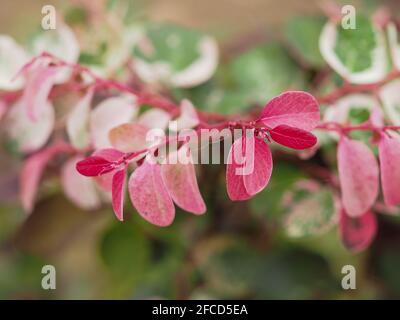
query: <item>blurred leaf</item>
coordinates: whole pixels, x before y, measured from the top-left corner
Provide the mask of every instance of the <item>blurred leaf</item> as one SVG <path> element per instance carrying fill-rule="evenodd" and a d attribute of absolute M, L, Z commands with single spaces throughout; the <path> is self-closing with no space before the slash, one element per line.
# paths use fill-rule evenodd
<path fill-rule="evenodd" d="M 127 282 L 132 283 L 140 279 L 148 266 L 149 260 L 149 244 L 146 238 L 142 232 L 132 224 L 126 223 L 115 223 L 110 229 L 106 231 L 101 242 L 100 251 L 102 259 L 114 278 L 121 280 L 122 279 Z"/>
<path fill-rule="evenodd" d="M 319 37 L 325 21 L 324 17 L 314 16 L 297 16 L 289 20 L 285 31 L 286 37 L 298 54 L 310 65 L 314 67 L 322 67 L 325 63 L 319 51 Z"/>
<path fill-rule="evenodd" d="M 242 92 L 246 92 L 249 102 L 262 104 L 263 105 L 270 99 L 286 90 L 291 89 L 301 90 L 304 86 L 304 77 L 300 69 L 287 53 L 284 47 L 275 43 L 269 43 L 249 50 L 233 60 L 231 64 L 232 80 L 236 87 Z"/>
<path fill-rule="evenodd" d="M 289 164 L 282 162 L 274 163 L 274 168 L 271 179 L 268 186 L 262 191 L 250 200 L 250 204 L 251 208 L 256 214 L 265 216 L 272 220 L 279 218 L 284 211 L 282 204 L 282 198 L 285 191 L 289 190 L 294 183 L 299 180 L 305 178 L 305 174 L 297 168 Z"/>
<path fill-rule="evenodd" d="M 357 26 L 356 29 L 344 29 L 339 23 L 336 28 L 337 34 L 335 49 L 337 56 L 348 69 L 353 72 L 359 72 L 368 69 L 372 66 L 373 60 L 372 53 L 377 45 L 375 31 L 371 21 L 366 16 L 358 15 L 356 19 Z"/>
<path fill-rule="evenodd" d="M 320 234 L 329 231 L 330 228 L 334 226 L 337 221 L 337 209 L 335 205 L 335 200 L 331 190 L 319 186 L 318 189 L 308 193 L 306 197 L 299 201 L 295 201 L 290 208 L 285 220 L 285 227 L 289 236 L 294 237 L 300 237 Z"/>

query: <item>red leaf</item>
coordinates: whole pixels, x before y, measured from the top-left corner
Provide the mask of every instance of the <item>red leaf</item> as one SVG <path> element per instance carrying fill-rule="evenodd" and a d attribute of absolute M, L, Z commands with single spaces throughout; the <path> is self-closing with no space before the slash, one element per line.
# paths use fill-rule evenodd
<path fill-rule="evenodd" d="M 381 139 L 379 145 L 379 154 L 381 174 L 381 181 L 384 199 L 385 203 L 389 206 L 396 205 L 400 204 L 400 140 L 395 138 L 390 138 L 385 135 Z"/>
<path fill-rule="evenodd" d="M 169 154 L 169 159 L 176 159 L 177 161 L 165 163 L 161 164 L 161 171 L 167 188 L 173 200 L 178 206 L 187 211 L 196 214 L 202 214 L 206 211 L 206 207 L 199 190 L 194 167 L 190 152 L 190 150 L 187 145 L 183 145 L 179 150 Z"/>
<path fill-rule="evenodd" d="M 379 175 L 378 165 L 373 153 L 363 142 L 353 140 L 343 137 L 339 142 L 337 155 L 338 161 L 338 167 L 342 197 L 342 201 L 345 209 L 349 216 L 353 217 L 357 217 L 362 215 L 370 209 L 375 202 L 378 195 L 379 181 L 378 175 Z"/>
<path fill-rule="evenodd" d="M 175 209 L 173 203 L 161 174 L 161 170 L 160 165 L 154 164 L 147 160 L 145 160 L 141 166 L 134 171 L 129 180 L 128 186 L 131 202 L 138 212 L 144 219 L 153 224 L 159 226 L 168 226 L 173 222 L 175 215 Z"/>
<path fill-rule="evenodd" d="M 266 105 L 261 114 L 260 119 L 263 123 L 271 128 L 274 128 L 280 125 L 286 125 L 302 129 L 308 131 L 310 131 L 316 127 L 320 120 L 320 114 L 318 102 L 316 100 L 313 96 L 305 92 L 299 91 L 288 91 L 274 98 Z"/>
<path fill-rule="evenodd" d="M 272 139 L 276 142 L 287 147 L 295 149 L 300 150 L 306 149 L 312 147 L 317 143 L 317 139 L 314 135 L 309 132 L 296 128 L 285 125 L 280 125 L 269 131 Z"/>
<path fill-rule="evenodd" d="M 230 150 L 228 157 L 228 161 L 226 175 L 227 189 L 228 195 L 231 200 L 246 200 L 262 190 L 268 184 L 272 171 L 272 156 L 268 145 L 263 141 L 252 136 L 250 137 L 243 137 L 235 141 Z"/>
<path fill-rule="evenodd" d="M 116 172 L 113 177 L 112 182 L 112 204 L 116 217 L 121 221 L 123 221 L 123 208 L 124 198 L 125 192 L 124 192 L 126 181 L 126 168 L 125 168 Z"/>
<path fill-rule="evenodd" d="M 226 171 L 226 178 L 227 190 L 229 198 L 234 201 L 241 200 L 246 200 L 252 197 L 247 191 L 244 185 L 243 176 L 237 173 L 237 171 L 242 169 L 244 161 L 245 154 L 243 154 L 242 145 L 243 145 L 242 141 L 244 138 L 239 139 L 235 140 L 229 152 L 228 157 L 228 161 Z"/>
<path fill-rule="evenodd" d="M 352 218 L 348 216 L 344 210 L 342 210 L 340 218 L 339 226 L 339 230 L 341 238 L 343 243 L 346 248 L 353 252 L 359 252 L 363 250 L 369 246 L 376 234 L 377 230 L 377 223 L 376 218 L 374 212 L 368 211 L 362 215 L 356 218 Z"/>
<path fill-rule="evenodd" d="M 113 170 L 115 168 L 114 167 L 111 162 L 101 157 L 97 156 L 91 156 L 79 162 L 78 162 L 76 166 L 77 171 L 82 175 L 91 177 L 94 176 L 98 176 L 109 172 Z"/>
<path fill-rule="evenodd" d="M 243 175 L 244 185 L 248 194 L 252 196 L 263 190 L 269 182 L 272 172 L 273 165 L 271 152 L 268 146 L 263 140 L 257 139 L 253 137 L 254 143 L 254 168 L 252 172 L 248 175 Z"/>

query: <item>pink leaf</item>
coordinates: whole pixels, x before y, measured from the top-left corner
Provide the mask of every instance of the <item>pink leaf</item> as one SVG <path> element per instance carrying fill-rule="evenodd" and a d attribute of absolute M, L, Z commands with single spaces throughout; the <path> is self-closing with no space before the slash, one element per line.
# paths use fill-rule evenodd
<path fill-rule="evenodd" d="M 0 100 L 0 121 L 5 114 L 7 110 L 7 105 L 4 101 Z"/>
<path fill-rule="evenodd" d="M 360 216 L 369 210 L 375 202 L 378 195 L 379 182 L 378 177 L 379 173 L 378 169 L 378 165 L 373 153 L 363 142 L 353 140 L 343 137 L 340 141 L 338 147 L 338 167 L 342 197 L 342 201 L 345 209 L 349 216 L 354 217 Z"/>
<path fill-rule="evenodd" d="M 299 91 L 288 91 L 272 99 L 265 107 L 261 114 L 260 119 L 264 124 L 271 128 L 274 128 L 280 125 L 286 125 L 302 129 L 308 131 L 310 131 L 316 127 L 320 120 L 320 115 L 318 102 L 316 100 L 313 96 L 305 92 Z"/>
<path fill-rule="evenodd" d="M 245 138 L 240 138 L 236 139 L 232 145 L 228 155 L 228 161 L 226 171 L 226 178 L 227 192 L 230 199 L 234 201 L 242 200 L 246 200 L 252 197 L 247 191 L 244 184 L 243 177 L 237 170 L 243 168 L 244 164 L 245 153 L 242 151 L 243 145 L 242 141 Z"/>
<path fill-rule="evenodd" d="M 273 167 L 272 156 L 271 152 L 267 144 L 261 140 L 253 137 L 249 138 L 254 140 L 254 168 L 250 174 L 243 176 L 244 184 L 248 194 L 252 196 L 263 190 L 269 182 L 272 172 Z"/>
<path fill-rule="evenodd" d="M 32 211 L 39 183 L 42 176 L 44 170 L 47 164 L 51 159 L 55 155 L 60 152 L 69 150 L 69 146 L 65 144 L 61 143 L 49 147 L 33 155 L 26 160 L 23 165 L 21 170 L 20 179 L 20 190 L 21 199 L 23 207 L 28 213 Z"/>
<path fill-rule="evenodd" d="M 93 87 L 80 99 L 69 114 L 67 119 L 66 128 L 69 139 L 74 146 L 79 149 L 82 149 L 88 146 L 90 143 L 89 125 L 90 107 L 94 92 Z"/>
<path fill-rule="evenodd" d="M 400 166 L 399 168 L 400 160 L 400 140 L 396 138 L 390 138 L 385 135 L 383 135 L 379 143 L 379 154 L 381 174 L 381 180 L 383 193 L 385 204 L 389 206 L 396 205 L 400 204 Z"/>
<path fill-rule="evenodd" d="M 78 162 L 76 166 L 77 171 L 82 175 L 90 177 L 97 176 L 107 173 L 115 169 L 111 162 L 101 157 L 97 156 L 91 156 L 87 158 Z"/>
<path fill-rule="evenodd" d="M 92 140 L 95 148 L 106 148 L 111 146 L 109 139 L 109 131 L 113 128 L 124 123 L 130 122 L 136 115 L 138 109 L 134 101 L 124 96 L 119 97 L 112 97 L 104 100 L 94 108 L 90 115 L 90 128 Z"/>
<path fill-rule="evenodd" d="M 4 118 L 4 125 L 7 136 L 18 150 L 22 152 L 32 152 L 37 150 L 44 146 L 53 132 L 55 121 L 55 114 L 54 109 L 50 102 L 46 101 L 41 107 L 36 114 L 37 116 L 37 121 L 32 121 L 27 112 L 25 103 L 23 99 L 20 99 L 10 106 Z"/>
<path fill-rule="evenodd" d="M 37 121 L 39 115 L 43 106 L 47 104 L 47 100 L 50 92 L 53 86 L 55 81 L 55 77 L 59 68 L 50 66 L 43 62 L 40 62 L 33 66 L 29 73 L 22 99 L 31 120 Z"/>
<path fill-rule="evenodd" d="M 190 150 L 187 145 L 183 145 L 179 150 L 174 152 L 176 154 L 170 154 L 169 159 L 179 160 L 177 161 L 170 161 L 161 165 L 161 170 L 164 181 L 169 192 L 173 200 L 178 206 L 187 211 L 196 214 L 202 214 L 206 211 L 206 207 L 199 190 L 196 177 L 195 171 L 190 152 Z"/>
<path fill-rule="evenodd" d="M 112 182 L 112 203 L 115 214 L 117 218 L 121 221 L 123 221 L 123 208 L 124 198 L 125 192 L 124 192 L 126 181 L 126 168 L 125 168 L 116 172 L 113 177 Z"/>
<path fill-rule="evenodd" d="M 307 131 L 285 125 L 279 125 L 270 131 L 271 138 L 276 142 L 287 147 L 295 149 L 300 150 L 306 149 L 312 147 L 317 143 L 317 139 L 314 135 Z"/>
<path fill-rule="evenodd" d="M 271 176 L 273 164 L 272 163 L 272 156 L 268 145 L 263 141 L 254 137 L 254 135 L 240 138 L 236 140 L 232 146 L 228 156 L 227 174 L 226 175 L 228 196 L 229 196 L 231 200 L 246 200 L 262 190 L 268 183 Z"/>
<path fill-rule="evenodd" d="M 160 226 L 168 226 L 173 222 L 175 214 L 175 209 L 172 200 L 162 177 L 160 166 L 145 159 L 142 165 L 134 171 L 129 180 L 129 185 L 128 187 L 131 201 L 134 206 L 142 217 L 150 223 Z"/>
<path fill-rule="evenodd" d="M 346 248 L 353 252 L 359 252 L 363 250 L 369 246 L 376 234 L 377 230 L 377 223 L 376 218 L 374 212 L 368 211 L 362 215 L 356 218 L 352 218 L 348 216 L 344 210 L 342 210 L 340 218 L 339 227 L 340 234 L 342 241 Z"/>
<path fill-rule="evenodd" d="M 118 126 L 112 129 L 109 133 L 109 139 L 113 147 L 121 151 L 126 152 L 133 152 L 142 150 L 147 148 L 149 143 L 146 139 L 149 129 L 142 125 L 134 123 L 127 123 Z"/>
<path fill-rule="evenodd" d="M 96 189 L 95 185 L 94 180 L 83 176 L 78 173 L 76 169 L 77 162 L 81 161 L 82 157 L 78 156 L 68 160 L 64 165 L 62 169 L 61 178 L 62 183 L 64 191 L 68 199 L 79 207 L 85 210 L 92 210 L 98 208 L 101 204 L 101 199 L 99 194 Z"/>

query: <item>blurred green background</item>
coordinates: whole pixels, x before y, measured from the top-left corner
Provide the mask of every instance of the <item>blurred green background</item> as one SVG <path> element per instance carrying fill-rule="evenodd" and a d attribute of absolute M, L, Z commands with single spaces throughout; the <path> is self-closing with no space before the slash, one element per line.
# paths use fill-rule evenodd
<path fill-rule="evenodd" d="M 278 151 L 274 157 L 275 166 L 271 183 L 264 191 L 248 202 L 234 203 L 228 199 L 225 189 L 225 168 L 221 165 L 199 165 L 199 185 L 208 209 L 204 216 L 196 216 L 178 210 L 174 224 L 166 229 L 150 225 L 137 215 L 130 203 L 126 201 L 126 219 L 124 223 L 117 222 L 109 206 L 90 213 L 74 207 L 61 193 L 56 174 L 49 173 L 34 212 L 28 218 L 18 204 L 18 172 L 21 162 L 19 158 L 0 150 L 0 299 L 94 299 L 114 298 L 133 299 L 147 298 L 188 299 L 206 298 L 293 299 L 375 299 L 400 297 L 400 219 L 396 216 L 378 216 L 379 232 L 371 248 L 360 254 L 350 254 L 342 245 L 333 222 L 335 214 L 331 191 L 322 187 L 318 193 L 300 187 L 298 182 L 313 178 L 313 165 L 318 166 L 321 160 L 317 158 L 306 162 Z M 270 0 L 140 0 L 129 1 L 132 19 L 171 22 L 197 29 L 217 37 L 221 50 L 221 62 L 231 61 L 231 56 L 254 44 L 275 42 L 284 39 L 296 42 L 297 38 L 289 29 L 297 30 L 292 18 L 299 15 L 321 14 L 320 1 Z M 53 4 L 66 20 L 76 24 L 89 20 L 92 25 L 101 25 L 104 12 L 105 1 L 2 0 L 0 10 L 0 34 L 10 34 L 24 44 L 40 21 L 42 4 Z M 272 63 L 273 77 L 269 73 L 255 80 L 248 67 L 255 57 L 243 56 L 235 60 L 233 69 L 258 103 L 283 90 L 288 86 L 303 88 L 307 78 L 281 45 L 275 44 L 267 47 L 265 61 Z M 46 291 L 41 288 L 41 267 L 46 264 L 55 265 L 57 272 L 57 289 Z M 341 267 L 347 264 L 355 265 L 357 272 L 357 289 L 345 291 L 341 287 Z M 237 112 L 236 102 L 246 98 L 239 95 L 230 95 L 225 101 L 214 108 L 222 112 Z M 204 102 L 202 91 L 208 92 L 206 84 L 190 92 L 192 99 Z M 400 6 L 399 1 L 380 1 L 396 11 Z M 311 227 L 303 225 L 309 211 L 317 213 L 317 218 L 312 215 Z M 263 84 L 273 81 L 264 97 L 258 97 L 258 93 L 264 89 Z M 373 6 L 372 1 L 346 1 L 356 5 Z M 177 97 L 187 96 L 188 92 L 179 90 L 173 93 Z M 310 59 L 317 65 L 321 58 L 317 55 Z M 309 26 L 310 35 L 316 30 Z"/>

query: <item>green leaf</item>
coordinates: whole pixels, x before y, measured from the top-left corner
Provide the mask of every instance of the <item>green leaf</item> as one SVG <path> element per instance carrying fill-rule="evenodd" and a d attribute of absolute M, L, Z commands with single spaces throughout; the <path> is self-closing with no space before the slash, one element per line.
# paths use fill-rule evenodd
<path fill-rule="evenodd" d="M 275 43 L 271 43 L 254 48 L 241 55 L 233 61 L 230 66 L 234 88 L 246 93 L 248 98 L 249 102 L 253 103 L 266 104 L 268 100 L 288 89 L 295 89 L 299 90 L 304 88 L 304 76 L 299 67 L 288 54 L 284 47 Z"/>
<path fill-rule="evenodd" d="M 283 162 L 275 163 L 271 179 L 267 188 L 266 188 L 250 200 L 250 207 L 255 214 L 262 215 L 270 219 L 279 218 L 284 211 L 282 204 L 282 199 L 284 192 L 290 189 L 296 181 L 297 181 L 306 177 L 298 168 Z"/>
<path fill-rule="evenodd" d="M 316 16 L 298 16 L 289 20 L 285 30 L 286 38 L 299 55 L 310 65 L 314 67 L 322 67 L 325 63 L 319 51 L 319 36 L 325 22 L 324 18 Z"/>
<path fill-rule="evenodd" d="M 127 283 L 132 283 L 140 279 L 142 275 L 146 270 L 149 260 L 149 244 L 146 238 L 140 230 L 133 225 L 128 222 L 124 223 L 118 223 L 112 226 L 110 229 L 106 231 L 101 242 L 100 249 L 101 256 L 106 266 L 114 278 L 119 279 L 124 279 Z"/>
<path fill-rule="evenodd" d="M 170 85 L 173 87 L 193 87 L 208 80 L 214 72 L 217 66 L 218 52 L 216 43 L 213 38 L 206 36 L 195 30 L 171 24 L 156 24 L 152 23 L 146 25 L 142 28 L 138 30 L 138 38 L 133 49 L 133 54 L 136 58 L 136 62 L 135 67 L 138 74 L 142 79 L 148 82 L 162 82 Z"/>
<path fill-rule="evenodd" d="M 300 237 L 318 235 L 327 232 L 334 226 L 337 221 L 337 210 L 331 190 L 324 188 L 319 188 L 315 191 L 310 190 L 304 194 L 304 188 L 296 193 L 302 193 L 301 200 L 296 199 L 295 195 L 291 195 L 294 199 L 285 220 L 285 226 L 287 234 L 291 237 Z"/>
<path fill-rule="evenodd" d="M 373 51 L 377 45 L 375 30 L 371 21 L 366 17 L 359 14 L 356 18 L 356 29 L 344 29 L 341 24 L 338 24 L 336 28 L 337 34 L 335 49 L 336 54 L 346 67 L 352 72 L 359 72 L 370 68 L 373 63 Z"/>

